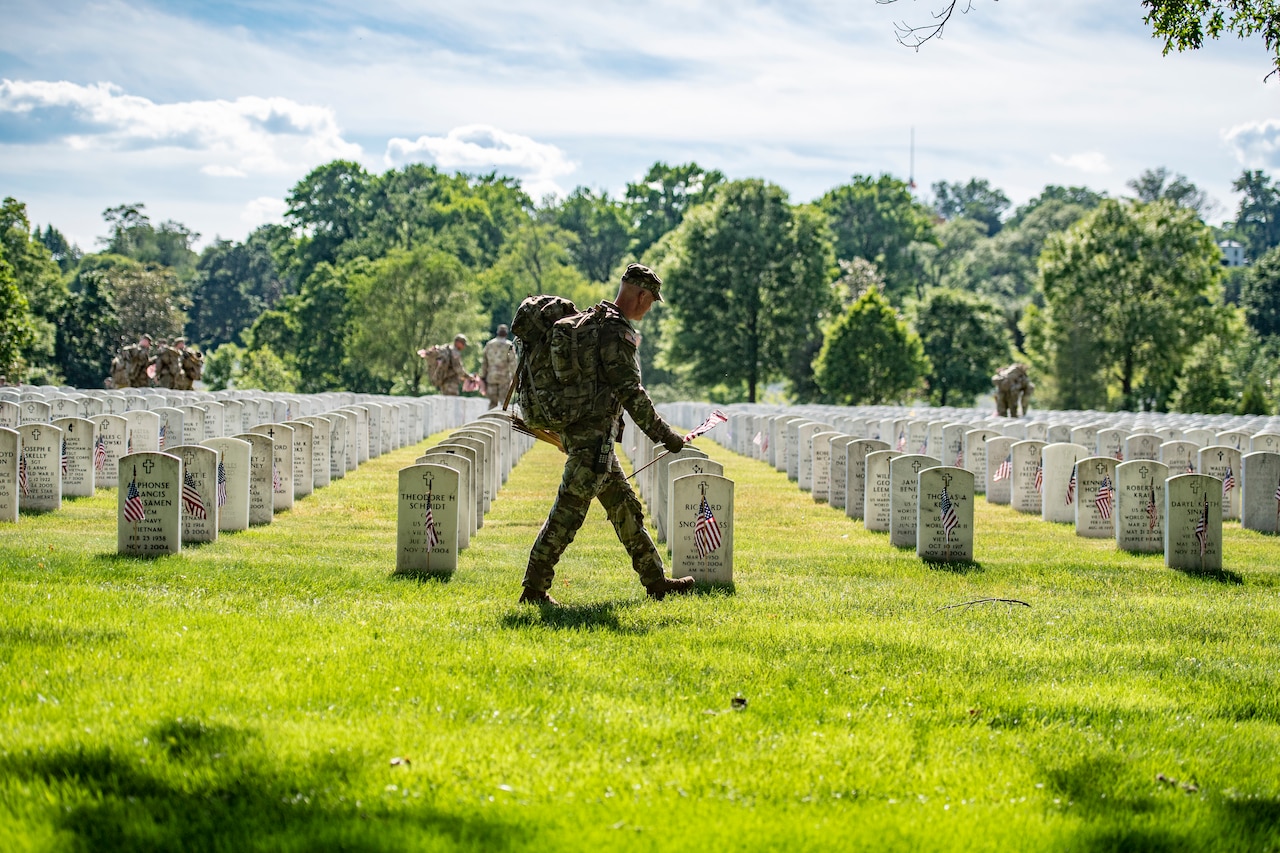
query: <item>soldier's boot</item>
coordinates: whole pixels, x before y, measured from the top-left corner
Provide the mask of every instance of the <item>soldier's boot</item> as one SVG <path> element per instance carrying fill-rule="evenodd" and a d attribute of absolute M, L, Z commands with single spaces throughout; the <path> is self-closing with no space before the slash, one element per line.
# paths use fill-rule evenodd
<path fill-rule="evenodd" d="M 559 607 L 560 603 L 549 595 L 549 593 L 524 587 L 521 595 L 518 600 L 518 604 L 535 604 L 541 606 Z"/>
<path fill-rule="evenodd" d="M 664 578 L 646 586 L 646 590 L 649 597 L 660 601 L 664 599 L 667 594 L 687 594 L 693 591 L 695 581 L 693 577 L 675 578 Z"/>

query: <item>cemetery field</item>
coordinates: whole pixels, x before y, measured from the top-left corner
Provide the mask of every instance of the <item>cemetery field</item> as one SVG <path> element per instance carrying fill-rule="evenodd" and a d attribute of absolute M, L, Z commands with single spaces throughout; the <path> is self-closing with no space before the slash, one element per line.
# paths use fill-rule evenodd
<path fill-rule="evenodd" d="M 1280 540 L 1224 524 L 1224 573 L 1200 577 L 1163 568 L 1161 555 L 1139 555 L 977 499 L 975 565 L 937 568 L 813 499 L 771 468 L 699 441 L 736 483 L 735 589 L 649 602 L 598 504 L 560 566 L 553 592 L 566 606 L 558 611 L 516 606 L 526 555 L 558 484 L 562 456 L 543 444 L 523 457 L 449 581 L 395 579 L 396 470 L 411 463 L 427 442 L 378 457 L 260 527 L 151 561 L 116 556 L 115 489 L 0 529 L 0 850 L 34 850 L 944 850 L 1280 850 Z"/>

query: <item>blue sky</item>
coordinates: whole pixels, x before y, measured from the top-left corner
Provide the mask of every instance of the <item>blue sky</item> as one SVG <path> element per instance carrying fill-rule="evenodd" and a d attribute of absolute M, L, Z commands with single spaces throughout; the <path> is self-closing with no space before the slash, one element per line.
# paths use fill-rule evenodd
<path fill-rule="evenodd" d="M 925 22 L 942 0 L 742 0 L 738 2 L 573 0 L 544 3 L 480 0 L 157 2 L 0 0 L 0 193 L 26 201 L 33 222 L 51 222 L 88 250 L 105 231 L 100 213 L 108 206 L 142 201 L 154 220 L 177 219 L 204 236 L 242 239 L 255 225 L 279 218 L 288 189 L 314 166 L 344 156 L 380 172 L 415 160 L 468 171 L 496 170 L 519 177 L 534 197 L 587 185 L 617 194 L 656 160 L 702 163 L 736 177 L 763 177 L 784 186 L 796 201 L 811 200 L 856 173 L 908 175 L 910 132 L 916 133 L 915 177 L 925 195 L 933 182 L 985 177 L 1020 203 L 1049 183 L 1083 184 L 1118 195 L 1143 168 L 1163 166 L 1188 176 L 1219 201 L 1218 221 L 1237 206 L 1229 184 L 1245 168 L 1280 169 L 1280 81 L 1263 82 L 1269 60 L 1261 42 L 1228 40 L 1194 53 L 1165 57 L 1143 23 L 1139 0 L 974 0 L 971 13 L 954 17 L 942 39 L 913 52 L 894 41 L 895 21 Z"/>

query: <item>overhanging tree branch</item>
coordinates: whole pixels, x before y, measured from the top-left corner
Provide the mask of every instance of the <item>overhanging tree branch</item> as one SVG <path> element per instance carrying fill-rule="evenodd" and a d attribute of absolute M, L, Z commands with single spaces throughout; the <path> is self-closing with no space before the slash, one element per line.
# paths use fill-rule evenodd
<path fill-rule="evenodd" d="M 917 50 L 928 41 L 941 37 L 944 28 L 960 4 L 960 0 L 949 0 L 937 11 L 932 14 L 933 22 L 929 24 L 913 26 L 904 21 L 895 24 L 896 36 L 899 43 Z M 965 0 L 960 10 L 964 15 L 971 11 L 973 0 Z M 897 0 L 875 0 L 878 5 L 886 5 L 897 2 Z"/>

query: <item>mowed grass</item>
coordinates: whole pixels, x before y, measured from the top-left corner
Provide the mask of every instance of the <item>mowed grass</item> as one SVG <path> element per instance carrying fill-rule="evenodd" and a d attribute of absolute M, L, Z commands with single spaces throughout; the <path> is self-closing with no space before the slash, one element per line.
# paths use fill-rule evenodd
<path fill-rule="evenodd" d="M 154 561 L 115 557 L 114 489 L 0 531 L 0 850 L 1011 850 L 1280 850 L 1280 540 L 1226 526 L 1226 573 L 1205 578 L 1164 569 L 1160 556 L 1138 556 L 978 499 L 976 564 L 956 571 L 930 566 L 800 491 L 781 474 L 703 442 L 737 483 L 736 590 L 649 602 L 598 505 L 561 563 L 553 592 L 567 606 L 555 612 L 515 605 L 526 557 L 558 482 L 562 456 L 541 445 L 519 464 L 449 582 L 394 578 L 395 474 L 423 445 L 384 455 L 276 517 L 275 523 Z M 984 597 L 1017 598 L 1031 607 L 994 603 L 939 609 Z"/>

